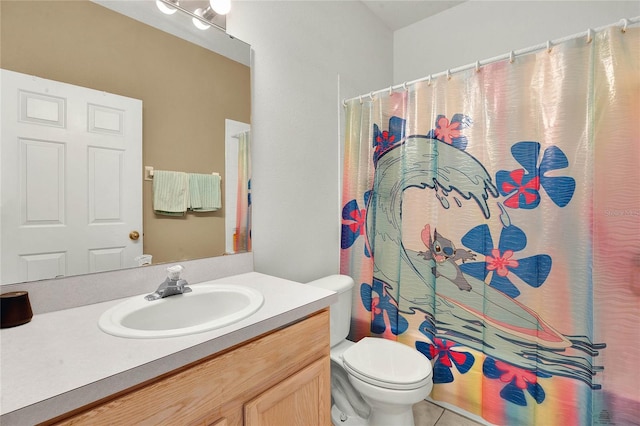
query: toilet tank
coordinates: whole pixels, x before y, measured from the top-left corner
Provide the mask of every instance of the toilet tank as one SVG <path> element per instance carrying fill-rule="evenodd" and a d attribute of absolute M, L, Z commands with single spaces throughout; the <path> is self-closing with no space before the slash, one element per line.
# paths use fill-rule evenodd
<path fill-rule="evenodd" d="M 352 293 L 354 282 L 351 277 L 344 275 L 332 275 L 307 283 L 310 285 L 334 291 L 338 293 L 338 301 L 330 306 L 330 339 L 332 347 L 345 340 L 349 333 L 351 319 Z"/>

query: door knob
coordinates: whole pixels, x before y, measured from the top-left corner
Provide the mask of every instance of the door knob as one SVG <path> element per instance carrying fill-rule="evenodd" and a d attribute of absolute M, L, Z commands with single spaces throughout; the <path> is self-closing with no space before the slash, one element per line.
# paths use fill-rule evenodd
<path fill-rule="evenodd" d="M 135 240 L 134 241 L 139 239 L 140 235 L 138 231 L 132 231 L 133 232 L 130 232 L 129 237 L 131 240 Z"/>

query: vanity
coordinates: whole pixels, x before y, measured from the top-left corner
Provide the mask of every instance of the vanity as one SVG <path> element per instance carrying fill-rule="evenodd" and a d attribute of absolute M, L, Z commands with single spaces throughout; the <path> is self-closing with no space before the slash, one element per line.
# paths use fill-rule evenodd
<path fill-rule="evenodd" d="M 48 424 L 138 424 L 235 425 L 330 424 L 329 305 L 337 301 L 337 295 L 329 291 L 253 272 L 206 282 L 250 287 L 264 294 L 263 306 L 249 317 L 224 327 L 200 333 L 168 338 L 124 338 L 107 334 L 98 327 L 99 318 L 107 310 L 121 303 L 122 299 L 36 315 L 30 323 L 0 331 L 2 346 L 2 414 L 0 421 L 3 425 Z"/>

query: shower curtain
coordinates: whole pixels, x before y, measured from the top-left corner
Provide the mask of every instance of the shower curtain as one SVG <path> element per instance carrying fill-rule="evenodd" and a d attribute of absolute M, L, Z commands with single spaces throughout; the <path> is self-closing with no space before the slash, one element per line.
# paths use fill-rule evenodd
<path fill-rule="evenodd" d="M 345 154 L 343 187 L 341 271 L 356 280 L 351 335 L 353 341 L 371 335 L 400 341 L 417 349 L 432 361 L 434 389 L 430 397 L 501 425 L 553 425 L 640 424 L 640 369 L 637 362 L 640 334 L 640 29 L 611 27 L 543 50 L 413 84 L 346 102 Z"/>
<path fill-rule="evenodd" d="M 246 131 L 238 134 L 238 181 L 236 203 L 236 225 L 234 235 L 234 253 L 251 251 L 251 162 L 250 139 L 250 132 Z"/>

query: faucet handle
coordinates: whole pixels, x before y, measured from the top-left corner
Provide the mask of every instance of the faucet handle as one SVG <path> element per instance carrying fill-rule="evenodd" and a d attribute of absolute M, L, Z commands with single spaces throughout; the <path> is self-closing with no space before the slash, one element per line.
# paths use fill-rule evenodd
<path fill-rule="evenodd" d="M 176 265 L 167 268 L 168 278 L 173 281 L 176 281 L 180 279 L 180 276 L 181 272 L 185 269 L 180 265 Z"/>

